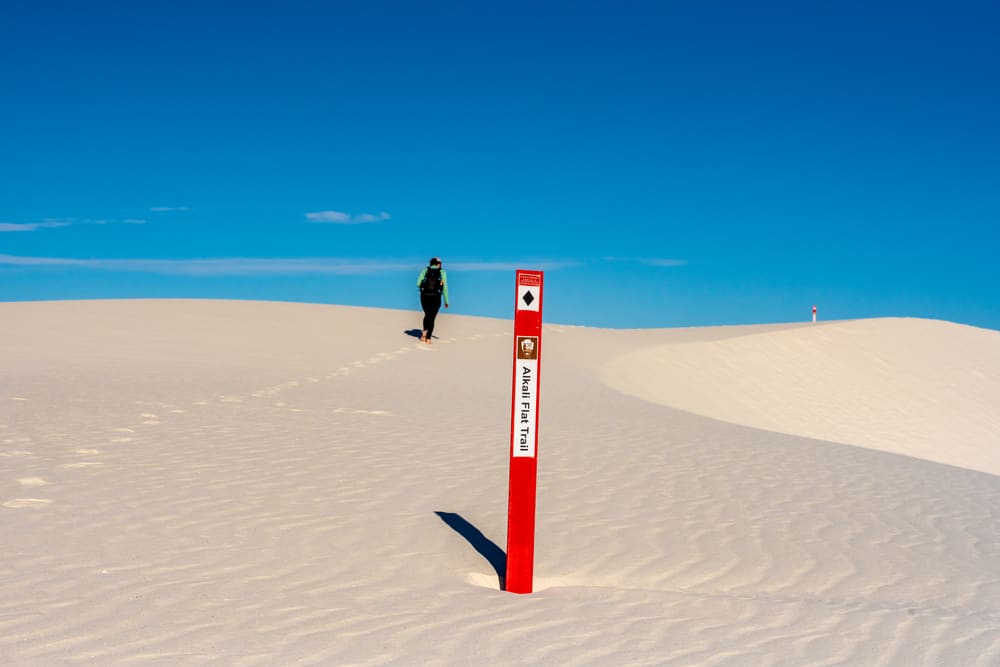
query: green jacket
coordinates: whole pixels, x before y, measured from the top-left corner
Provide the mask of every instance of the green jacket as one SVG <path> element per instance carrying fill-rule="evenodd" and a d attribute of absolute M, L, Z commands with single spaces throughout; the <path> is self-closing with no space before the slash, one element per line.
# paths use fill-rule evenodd
<path fill-rule="evenodd" d="M 447 276 L 445 270 L 441 269 L 441 277 L 443 285 L 443 290 L 442 292 L 445 305 L 449 305 L 448 286 Z M 419 289 L 427 272 L 427 269 L 432 267 L 426 267 L 420 271 L 416 284 Z"/>

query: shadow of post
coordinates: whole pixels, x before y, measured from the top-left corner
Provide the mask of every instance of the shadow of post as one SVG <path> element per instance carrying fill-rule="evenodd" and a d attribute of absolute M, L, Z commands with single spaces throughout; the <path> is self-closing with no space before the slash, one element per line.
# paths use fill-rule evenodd
<path fill-rule="evenodd" d="M 506 552 L 489 539 L 477 528 L 471 524 L 459 514 L 455 513 L 436 511 L 436 513 L 442 521 L 465 539 L 492 566 L 498 577 L 499 589 L 505 590 Z"/>

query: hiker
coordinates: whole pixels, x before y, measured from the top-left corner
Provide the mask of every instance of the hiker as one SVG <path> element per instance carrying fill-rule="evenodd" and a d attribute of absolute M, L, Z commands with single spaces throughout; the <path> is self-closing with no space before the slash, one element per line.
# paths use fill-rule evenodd
<path fill-rule="evenodd" d="M 435 320 L 443 299 L 445 308 L 449 308 L 447 277 L 439 258 L 435 257 L 430 259 L 428 266 L 421 270 L 417 280 L 417 286 L 420 291 L 421 305 L 424 313 L 423 328 L 420 341 L 430 344 L 433 332 Z"/>

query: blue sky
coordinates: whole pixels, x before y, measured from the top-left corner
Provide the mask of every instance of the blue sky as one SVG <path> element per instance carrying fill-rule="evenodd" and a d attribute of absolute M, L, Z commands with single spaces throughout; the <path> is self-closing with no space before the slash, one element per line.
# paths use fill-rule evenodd
<path fill-rule="evenodd" d="M 546 269 L 546 321 L 612 327 L 683 326 L 804 320 L 817 303 L 821 319 L 890 316 L 932 317 L 1000 329 L 1000 122 L 1000 11 L 995 3 L 649 3 L 273 2 L 70 3 L 6 1 L 0 5 L 0 300 L 181 297 L 286 300 L 416 309 L 415 276 L 429 255 L 442 255 L 451 280 L 452 313 L 510 317 L 514 267 Z"/>

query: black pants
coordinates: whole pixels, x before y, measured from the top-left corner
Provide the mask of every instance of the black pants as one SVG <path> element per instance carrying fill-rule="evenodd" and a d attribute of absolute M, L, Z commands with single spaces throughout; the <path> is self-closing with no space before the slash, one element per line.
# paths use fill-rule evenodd
<path fill-rule="evenodd" d="M 434 328 L 435 319 L 440 309 L 443 297 L 439 294 L 427 294 L 421 293 L 421 304 L 424 314 L 423 325 L 423 329 L 426 333 L 427 338 L 430 339 Z"/>

